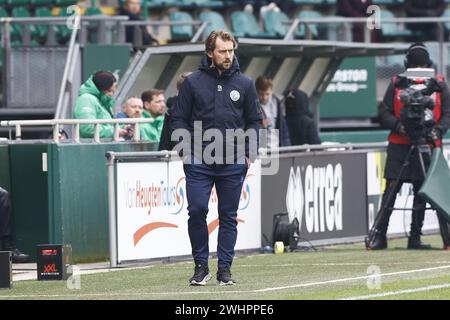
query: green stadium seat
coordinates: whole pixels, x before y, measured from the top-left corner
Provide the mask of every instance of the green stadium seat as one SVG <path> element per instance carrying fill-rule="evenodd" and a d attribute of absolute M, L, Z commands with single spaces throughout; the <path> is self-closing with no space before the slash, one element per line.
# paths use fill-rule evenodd
<path fill-rule="evenodd" d="M 56 6 L 61 7 L 65 7 L 73 5 L 76 5 L 78 2 L 78 0 L 54 0 L 53 3 Z"/>
<path fill-rule="evenodd" d="M 202 8 L 219 8 L 223 7 L 223 3 L 221 1 L 213 0 L 179 0 L 181 8 L 182 7 L 190 7 L 194 6 Z"/>
<path fill-rule="evenodd" d="M 194 34 L 193 29 L 193 25 L 189 24 L 185 24 L 187 25 L 177 25 L 171 26 L 171 38 L 173 41 L 177 41 L 190 40 Z M 180 21 L 193 21 L 192 17 L 189 13 L 181 11 L 177 11 L 179 12 L 173 12 L 169 14 L 169 19 L 171 22 Z"/>
<path fill-rule="evenodd" d="M 71 36 L 72 30 L 71 30 L 65 25 L 57 25 L 55 29 L 55 33 L 56 39 L 60 44 L 64 44 L 68 42 Z M 59 16 L 62 17 L 67 17 L 72 15 L 73 14 L 66 11 L 68 10 L 61 10 Z"/>
<path fill-rule="evenodd" d="M 7 0 L 6 3 L 7 5 L 11 7 L 15 7 L 28 6 L 30 4 L 30 0 Z"/>
<path fill-rule="evenodd" d="M 411 36 L 412 34 L 411 30 L 405 29 L 401 29 L 397 23 L 389 23 L 385 22 L 381 24 L 381 28 L 383 37 L 404 37 Z M 390 11 L 386 9 L 382 9 L 380 12 L 381 18 L 381 20 L 395 18 L 394 14 Z"/>
<path fill-rule="evenodd" d="M 41 6 L 49 7 L 53 6 L 53 0 L 30 0 L 30 2 L 31 6 L 36 7 L 43 7 Z"/>
<path fill-rule="evenodd" d="M 97 15 L 101 15 L 103 14 L 100 8 L 96 7 L 91 7 L 87 8 L 84 14 L 84 15 L 89 16 Z"/>
<path fill-rule="evenodd" d="M 254 15 L 246 12 L 240 11 L 236 11 L 231 14 L 231 22 L 233 33 L 236 37 L 242 37 L 265 38 L 270 38 L 272 34 L 266 33 L 268 32 L 261 31 L 257 21 Z"/>
<path fill-rule="evenodd" d="M 277 37 L 284 37 L 288 30 L 290 24 L 286 24 L 283 22 L 289 22 L 289 18 L 284 12 L 279 11 L 269 10 L 263 17 L 263 22 L 265 30 L 269 33 Z"/>
<path fill-rule="evenodd" d="M 150 8 L 172 7 L 177 7 L 181 5 L 181 2 L 178 0 L 147 0 L 148 6 Z"/>
<path fill-rule="evenodd" d="M 91 22 L 87 28 L 88 32 L 88 40 L 90 43 L 94 43 L 98 42 L 98 31 L 99 23 L 97 22 Z M 90 16 L 103 15 L 103 14 L 100 8 L 96 7 L 90 7 L 88 8 L 87 8 L 84 15 L 86 16 Z"/>
<path fill-rule="evenodd" d="M 301 23 L 304 19 L 309 19 L 322 18 L 323 16 L 320 12 L 312 10 L 302 10 L 298 15 L 298 19 L 299 19 Z M 319 26 L 321 25 L 313 24 L 308 24 L 308 28 L 310 29 L 311 34 L 313 38 L 318 38 L 319 32 Z M 295 35 L 296 37 L 305 38 L 306 36 L 306 26 L 303 24 L 301 24 L 298 30 Z"/>
<path fill-rule="evenodd" d="M 33 39 L 37 37 L 38 37 L 38 32 L 36 26 L 34 25 L 12 24 L 11 27 L 11 40 L 23 40 L 23 31 L 26 26 L 30 32 L 30 38 Z M 31 15 L 29 11 L 24 7 L 14 7 L 12 10 L 12 17 L 21 18 L 26 18 L 31 17 Z"/>
<path fill-rule="evenodd" d="M 205 30 L 204 34 L 204 38 L 208 38 L 207 37 L 213 30 L 217 30 L 220 29 L 229 31 L 224 19 L 220 13 L 215 12 L 211 11 L 206 11 L 208 12 L 203 12 L 199 15 L 199 19 L 202 21 L 207 22 L 209 23 Z"/>
<path fill-rule="evenodd" d="M 36 25 L 37 32 L 38 34 L 39 42 L 44 43 L 47 38 L 49 27 L 49 25 L 43 24 L 38 24 L 40 25 Z M 35 11 L 35 16 L 38 17 L 51 17 L 52 13 L 50 9 L 46 7 L 37 7 Z"/>

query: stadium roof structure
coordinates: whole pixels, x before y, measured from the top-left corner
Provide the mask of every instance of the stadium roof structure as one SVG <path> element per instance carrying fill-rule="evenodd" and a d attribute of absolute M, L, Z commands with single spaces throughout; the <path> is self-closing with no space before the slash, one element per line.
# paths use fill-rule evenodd
<path fill-rule="evenodd" d="M 332 41 L 305 40 L 257 39 L 240 38 L 236 52 L 242 71 L 253 79 L 262 74 L 274 80 L 274 92 L 283 93 L 292 88 L 298 88 L 308 93 L 315 115 L 315 119 L 319 118 L 317 105 L 344 58 L 387 55 L 403 54 L 409 45 L 398 43 L 381 44 L 377 43 L 359 43 Z M 152 88 L 165 89 L 167 97 L 176 95 L 176 78 L 180 73 L 197 69 L 204 52 L 204 44 L 193 43 L 148 47 L 144 52 L 138 52 L 120 82 L 116 95 L 117 105 L 120 106 L 128 96 L 138 95 L 145 90 Z"/>

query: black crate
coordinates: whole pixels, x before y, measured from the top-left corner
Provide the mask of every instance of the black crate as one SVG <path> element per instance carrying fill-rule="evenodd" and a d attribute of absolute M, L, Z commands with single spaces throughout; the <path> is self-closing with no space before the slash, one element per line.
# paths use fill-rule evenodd
<path fill-rule="evenodd" d="M 0 288 L 12 288 L 13 281 L 12 274 L 12 256 L 10 251 L 0 251 Z"/>
<path fill-rule="evenodd" d="M 37 245 L 37 280 L 67 280 L 71 275 L 69 267 L 72 265 L 72 249 L 70 245 L 48 244 L 43 245 Z"/>

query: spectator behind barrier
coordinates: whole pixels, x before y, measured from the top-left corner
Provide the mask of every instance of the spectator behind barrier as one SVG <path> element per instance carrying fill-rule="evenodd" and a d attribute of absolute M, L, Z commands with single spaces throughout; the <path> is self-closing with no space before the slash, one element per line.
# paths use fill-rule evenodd
<path fill-rule="evenodd" d="M 141 0 L 127 0 L 122 8 L 119 9 L 119 15 L 123 15 L 128 16 L 130 21 L 144 21 L 141 17 Z M 146 26 L 139 26 L 142 33 L 142 44 L 146 46 L 151 45 L 158 45 L 159 41 L 152 36 L 148 30 Z M 134 38 L 135 26 L 126 26 L 126 42 L 133 43 L 137 42 Z"/>
<path fill-rule="evenodd" d="M 163 90 L 156 89 L 152 89 L 142 93 L 141 98 L 144 105 L 143 118 L 151 118 L 154 120 L 152 123 L 144 124 L 142 127 L 145 131 L 146 136 L 150 138 L 151 141 L 159 142 L 160 140 L 164 122 L 164 115 L 166 112 L 166 107 L 164 94 Z"/>
<path fill-rule="evenodd" d="M 285 102 L 286 108 L 286 120 L 288 127 L 292 145 L 315 144 L 321 144 L 321 142 L 316 125 L 309 110 L 309 103 L 307 94 L 300 90 L 296 89 L 288 92 Z"/>
<path fill-rule="evenodd" d="M 128 98 L 122 107 L 123 111 L 116 114 L 116 118 L 142 118 L 143 112 L 143 103 L 141 99 L 137 97 L 133 96 Z M 140 140 L 152 140 L 146 135 L 146 130 L 142 126 L 145 124 L 140 124 Z M 134 135 L 134 131 L 135 125 L 133 124 L 124 125 L 124 129 L 126 129 L 129 133 L 129 137 L 131 140 L 131 136 Z"/>
<path fill-rule="evenodd" d="M 290 137 L 286 123 L 283 107 L 281 102 L 273 93 L 273 80 L 260 75 L 255 81 L 255 85 L 257 92 L 259 101 L 261 105 L 263 113 L 263 128 L 268 129 L 268 147 L 272 148 L 276 148 L 280 146 L 287 146 L 291 145 Z M 271 129 L 277 129 L 277 132 Z"/>
<path fill-rule="evenodd" d="M 80 87 L 74 110 L 74 119 L 113 119 L 113 108 L 115 104 L 115 101 L 112 97 L 116 89 L 116 78 L 110 71 L 99 71 L 94 74 Z M 99 127 L 100 138 L 113 138 L 114 134 L 114 126 L 111 124 L 100 124 Z M 80 138 L 94 138 L 95 126 L 90 124 L 80 125 Z M 129 132 L 124 129 L 119 129 L 119 136 L 129 136 Z"/>
<path fill-rule="evenodd" d="M 167 98 L 167 109 L 165 115 L 159 146 L 159 150 L 172 150 L 175 145 L 175 142 L 171 141 L 172 128 L 171 127 L 171 110 L 176 102 L 177 96 Z M 178 92 L 180 91 L 181 85 L 184 81 L 192 72 L 184 72 L 178 76 L 176 83 L 176 87 Z"/>

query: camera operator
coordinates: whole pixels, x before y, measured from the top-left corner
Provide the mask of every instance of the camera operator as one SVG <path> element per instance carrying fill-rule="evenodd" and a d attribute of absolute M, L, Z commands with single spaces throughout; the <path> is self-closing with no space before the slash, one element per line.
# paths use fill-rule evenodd
<path fill-rule="evenodd" d="M 427 129 L 427 134 L 422 136 L 422 132 L 413 135 L 410 125 L 404 115 L 412 105 L 405 105 L 405 89 L 408 93 L 408 78 L 397 75 L 392 80 L 379 107 L 379 115 L 382 126 L 391 130 L 388 140 L 387 155 L 384 176 L 386 180 L 386 189 L 383 195 L 381 207 L 366 245 L 368 249 L 374 250 L 387 248 L 387 241 L 386 234 L 390 218 L 397 194 L 404 182 L 412 183 L 414 196 L 411 227 L 407 249 L 428 249 L 432 247 L 421 242 L 421 232 L 424 219 L 426 202 L 416 195 L 425 179 L 418 152 L 413 152 L 408 160 L 412 144 L 417 145 L 427 144 L 431 147 L 442 146 L 442 139 L 450 125 L 450 94 L 449 89 L 444 80 L 443 76 L 439 75 L 427 81 L 424 89 L 416 95 L 421 97 L 425 104 L 429 104 L 430 96 L 433 100 L 430 107 L 432 126 Z M 415 43 L 408 48 L 405 59 L 405 68 L 432 68 L 433 63 L 430 58 L 427 48 L 421 43 Z M 438 215 L 439 223 L 444 244 L 444 249 L 450 248 L 450 240 L 448 226 L 444 219 Z M 425 169 L 429 163 L 429 159 L 424 159 L 427 163 Z M 426 128 L 420 124 L 419 128 Z"/>

